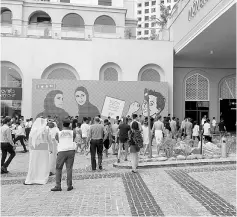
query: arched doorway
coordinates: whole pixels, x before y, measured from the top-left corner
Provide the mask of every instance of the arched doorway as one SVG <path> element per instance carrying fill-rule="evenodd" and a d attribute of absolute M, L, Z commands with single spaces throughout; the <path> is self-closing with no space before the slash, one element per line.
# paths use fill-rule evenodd
<path fill-rule="evenodd" d="M 32 36 L 52 37 L 52 22 L 51 18 L 46 12 L 42 11 L 35 11 L 29 16 L 28 23 L 28 31 L 27 35 Z"/>
<path fill-rule="evenodd" d="M 233 76 L 224 77 L 226 78 L 222 79 L 219 85 L 219 90 L 220 108 L 220 118 L 223 118 L 227 129 L 227 131 L 236 131 L 236 106 L 236 75 L 231 75 Z"/>
<path fill-rule="evenodd" d="M 75 13 L 71 13 L 66 15 L 65 15 L 63 19 L 62 20 L 61 29 L 62 27 L 62 33 L 61 33 L 62 38 L 83 38 L 85 37 L 84 33 L 85 29 L 85 24 L 83 18 L 79 15 Z"/>
<path fill-rule="evenodd" d="M 116 33 L 116 26 L 115 22 L 111 17 L 104 15 L 99 17 L 95 20 L 94 25 L 94 31 L 98 33 Z"/>
<path fill-rule="evenodd" d="M 189 117 L 190 118 L 194 121 L 198 121 L 198 123 L 200 123 L 202 118 L 204 115 L 209 116 L 209 79 L 204 76 L 198 73 L 195 73 L 185 79 L 185 117 Z"/>
<path fill-rule="evenodd" d="M 10 62 L 4 61 L 2 61 L 1 64 L 1 116 L 9 116 L 13 117 L 22 115 L 21 114 L 22 94 L 22 81 L 21 72 L 19 68 L 14 64 Z"/>
<path fill-rule="evenodd" d="M 6 34 L 12 34 L 12 13 L 10 9 L 4 7 L 2 8 L 1 9 L 1 22 L 0 20 L 1 26 L 1 33 Z"/>

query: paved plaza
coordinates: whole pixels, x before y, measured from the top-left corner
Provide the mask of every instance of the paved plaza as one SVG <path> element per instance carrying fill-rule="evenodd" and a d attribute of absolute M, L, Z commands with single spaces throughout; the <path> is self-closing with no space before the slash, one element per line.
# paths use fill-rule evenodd
<path fill-rule="evenodd" d="M 224 165 L 211 165 L 190 167 L 154 168 L 139 169 L 139 173 L 135 174 L 130 172 L 130 170 L 114 168 L 112 164 L 116 162 L 116 156 L 109 154 L 109 158 L 104 158 L 103 164 L 104 170 L 101 172 L 91 172 L 90 163 L 90 156 L 76 154 L 74 167 L 73 182 L 74 190 L 67 193 L 65 180 L 66 176 L 65 169 L 64 172 L 62 185 L 63 191 L 59 192 L 51 192 L 50 189 L 54 186 L 55 176 L 50 177 L 49 182 L 45 185 L 23 185 L 27 173 L 29 153 L 18 153 L 9 168 L 10 174 L 1 174 L 1 215 L 4 216 L 110 216 L 236 216 L 236 164 Z"/>

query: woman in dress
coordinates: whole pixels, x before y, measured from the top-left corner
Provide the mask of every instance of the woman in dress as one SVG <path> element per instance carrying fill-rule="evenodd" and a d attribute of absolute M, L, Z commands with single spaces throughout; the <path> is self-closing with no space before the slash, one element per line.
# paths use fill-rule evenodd
<path fill-rule="evenodd" d="M 50 134 L 49 129 L 47 126 L 47 120 L 42 118 L 37 118 L 32 127 L 29 137 L 29 148 L 30 152 L 29 159 L 29 164 L 28 173 L 24 184 L 28 185 L 33 184 L 46 184 L 48 180 L 50 169 L 49 152 L 52 152 L 52 142 Z"/>

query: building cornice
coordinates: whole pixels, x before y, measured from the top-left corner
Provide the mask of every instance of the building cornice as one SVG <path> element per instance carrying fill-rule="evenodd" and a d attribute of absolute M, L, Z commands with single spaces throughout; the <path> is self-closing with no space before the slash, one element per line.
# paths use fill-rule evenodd
<path fill-rule="evenodd" d="M 70 3 L 54 2 L 36 1 L 32 1 L 14 0 L 3 0 L 2 3 L 3 4 L 17 4 L 21 3 L 22 4 L 26 7 L 33 7 L 40 8 L 38 7 L 44 8 L 48 8 L 73 10 L 90 11 L 96 11 L 114 13 L 122 13 L 126 14 L 127 10 L 126 8 L 117 8 L 109 6 L 109 7 L 98 5 L 86 5 Z"/>
<path fill-rule="evenodd" d="M 195 26 L 179 41 L 174 45 L 174 49 L 177 54 L 180 51 L 196 37 L 205 29 L 212 23 L 228 10 L 231 7 L 235 4 L 236 4 L 236 1 L 234 0 L 230 0 L 228 1 L 220 1 L 206 16 L 201 19 L 199 23 Z"/>

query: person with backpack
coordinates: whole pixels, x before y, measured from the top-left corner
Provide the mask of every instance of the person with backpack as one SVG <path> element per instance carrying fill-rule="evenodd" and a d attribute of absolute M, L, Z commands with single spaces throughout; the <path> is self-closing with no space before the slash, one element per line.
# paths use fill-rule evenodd
<path fill-rule="evenodd" d="M 130 147 L 130 152 L 132 168 L 132 172 L 135 173 L 137 172 L 138 162 L 138 154 L 140 150 L 143 146 L 143 138 L 139 129 L 139 124 L 135 121 L 134 121 L 131 126 L 130 143 L 129 141 Z"/>

